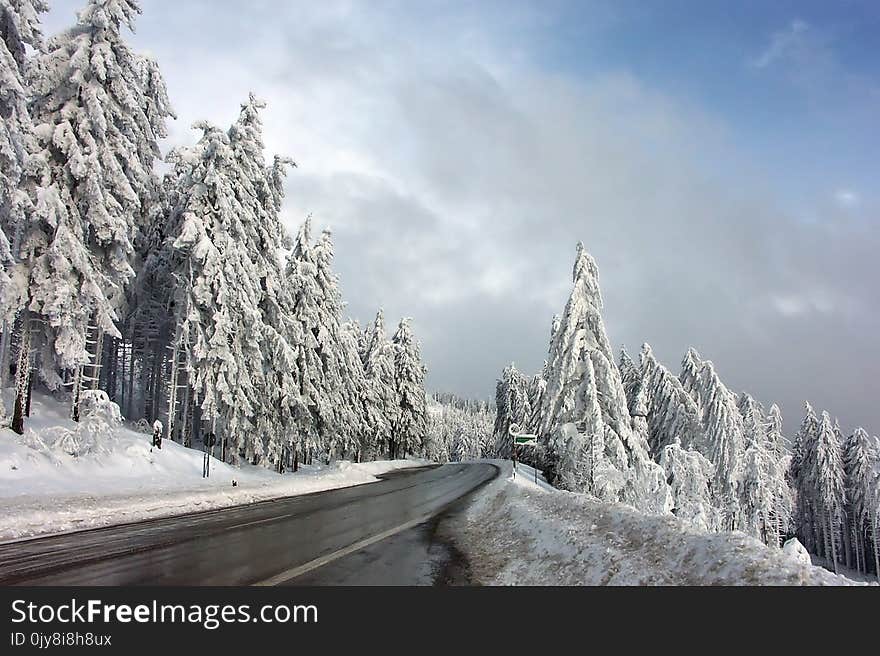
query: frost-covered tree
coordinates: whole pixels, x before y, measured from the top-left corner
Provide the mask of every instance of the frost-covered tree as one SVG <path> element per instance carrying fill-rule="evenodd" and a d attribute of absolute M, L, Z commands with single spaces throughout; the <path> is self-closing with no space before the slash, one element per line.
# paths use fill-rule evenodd
<path fill-rule="evenodd" d="M 720 511 L 715 507 L 711 489 L 714 468 L 711 462 L 697 451 L 684 449 L 679 440 L 675 439 L 672 443 L 664 447 L 661 453 L 660 464 L 664 469 L 674 502 L 672 512 L 681 519 L 703 530 L 714 531 L 719 530 L 721 523 Z"/>
<path fill-rule="evenodd" d="M 870 495 L 874 480 L 879 474 L 877 469 L 880 464 L 880 455 L 875 450 L 868 434 L 863 428 L 858 428 L 846 439 L 843 456 L 846 486 L 847 514 L 850 519 L 852 532 L 855 567 L 860 571 L 867 572 L 867 555 L 872 551 L 869 547 L 873 539 L 871 529 L 873 512 Z"/>
<path fill-rule="evenodd" d="M 421 361 L 420 346 L 413 333 L 410 318 L 402 319 L 392 340 L 394 359 L 395 382 L 397 394 L 397 415 L 391 423 L 392 445 L 392 457 L 403 456 L 419 452 L 428 429 L 425 391 L 424 387 L 425 369 Z"/>
<path fill-rule="evenodd" d="M 425 451 L 425 457 L 438 462 L 471 460 L 483 457 L 484 451 L 491 448 L 493 436 L 493 413 L 486 402 L 463 399 L 451 394 L 434 394 L 429 400 L 429 426 L 428 447 Z"/>
<path fill-rule="evenodd" d="M 762 433 L 750 435 L 743 457 L 742 474 L 740 485 L 740 514 L 739 529 L 757 537 L 768 545 L 781 546 L 781 541 L 787 532 L 793 509 L 793 496 L 786 479 L 786 466 L 768 446 Z"/>
<path fill-rule="evenodd" d="M 830 417 L 827 412 L 823 412 L 813 442 L 805 444 L 802 475 L 807 483 L 813 515 L 812 524 L 818 531 L 821 541 L 822 555 L 831 561 L 836 571 L 841 551 L 841 532 L 844 528 L 846 499 L 845 476 L 840 445 Z"/>
<path fill-rule="evenodd" d="M 623 384 L 601 316 L 602 300 L 595 261 L 579 243 L 573 274 L 574 286 L 559 324 L 554 330 L 549 352 L 545 390 L 542 399 L 539 432 L 544 442 L 549 444 L 557 462 L 555 474 L 565 487 L 598 494 L 604 498 L 626 501 L 649 511 L 662 511 L 668 507 L 669 493 L 662 471 L 649 457 L 647 444 L 633 432 Z"/>
<path fill-rule="evenodd" d="M 648 436 L 651 451 L 658 459 L 665 447 L 678 439 L 685 449 L 691 449 L 702 440 L 702 414 L 695 400 L 686 392 L 678 378 L 674 375 L 656 359 L 649 344 L 643 344 L 640 356 L 641 381 L 639 386 L 638 405 L 630 409 L 637 416 L 646 415 Z"/>
<path fill-rule="evenodd" d="M 399 411 L 395 378 L 395 362 L 394 349 L 386 334 L 383 309 L 379 309 L 372 323 L 365 332 L 365 347 L 362 353 L 362 360 L 364 365 L 366 388 L 372 417 L 371 428 L 374 447 L 377 453 L 387 446 L 389 457 L 392 447 L 391 428 L 397 418 Z"/>
<path fill-rule="evenodd" d="M 187 345 L 187 368 L 193 389 L 200 400 L 202 416 L 222 441 L 225 458 L 237 463 L 245 449 L 253 459 L 262 455 L 262 448 L 250 437 L 256 434 L 254 418 L 260 404 L 263 370 L 253 364 L 262 362 L 263 329 L 260 302 L 262 292 L 260 276 L 251 252 L 248 248 L 248 222 L 255 218 L 243 200 L 254 194 L 251 182 L 237 163 L 230 134 L 208 123 L 199 123 L 203 135 L 196 148 L 197 159 L 186 185 L 187 191 L 176 211 L 177 228 L 170 233 L 174 248 L 181 254 L 176 274 L 183 283 L 178 290 L 175 306 L 179 325 L 177 330 Z"/>
<path fill-rule="evenodd" d="M 703 412 L 703 434 L 694 447 L 710 460 L 715 468 L 713 488 L 719 506 L 723 512 L 723 527 L 727 529 L 737 529 L 742 527 L 739 499 L 745 443 L 743 422 L 733 393 L 723 384 L 710 361 L 702 361 L 694 391 L 694 395 Z"/>
<path fill-rule="evenodd" d="M 6 407 L 3 397 L 6 387 L 13 332 L 19 312 L 25 307 L 28 297 L 26 267 L 21 266 L 21 238 L 32 209 L 31 201 L 22 183 L 30 152 L 35 149 L 27 103 L 28 89 L 23 77 L 28 48 L 40 47 L 42 43 L 38 15 L 47 9 L 43 2 L 13 1 L 0 3 L 0 223 L 0 333 L 0 418 L 5 421 Z M 25 312 L 20 321 L 19 353 L 16 366 L 16 390 L 11 428 L 21 435 L 24 431 L 24 419 L 28 402 L 26 396 L 30 388 L 32 324 L 29 313 Z"/>
<path fill-rule="evenodd" d="M 786 445 L 786 439 L 783 432 L 783 420 L 780 408 L 777 404 L 772 404 L 767 414 L 766 432 L 765 439 L 769 448 L 779 460 L 788 457 Z"/>
<path fill-rule="evenodd" d="M 165 120 L 173 115 L 156 65 L 131 52 L 122 35 L 123 27 L 131 28 L 140 6 L 132 0 L 89 0 L 74 26 L 49 40 L 46 49 L 29 63 L 27 76 L 32 96 L 30 107 L 37 147 L 27 174 L 36 205 L 23 233 L 21 261 L 28 271 L 28 310 L 40 316 L 50 348 L 44 350 L 43 377 L 52 387 L 61 381 L 50 370 L 78 368 L 88 361 L 98 365 L 102 333 L 120 338 L 117 326 L 126 286 L 133 277 L 133 244 L 155 198 L 158 184 L 152 165 L 160 156 L 158 140 L 166 135 Z M 90 322 L 97 330 L 89 345 L 86 334 Z"/>
<path fill-rule="evenodd" d="M 807 402 L 805 406 L 805 414 L 794 440 L 789 468 L 789 477 L 796 492 L 795 523 L 796 532 L 801 541 L 810 552 L 817 553 L 819 546 L 819 532 L 822 528 L 815 524 L 814 499 L 809 472 L 814 465 L 812 461 L 815 455 L 815 446 L 819 429 L 819 420 L 812 406 Z"/>
<path fill-rule="evenodd" d="M 509 433 L 510 426 L 516 424 L 522 429 L 528 424 L 532 416 L 532 411 L 529 379 L 516 368 L 513 363 L 504 369 L 496 384 L 496 416 L 494 426 L 494 438 L 495 442 L 494 455 L 499 458 L 511 458 L 512 439 Z"/>
<path fill-rule="evenodd" d="M 26 302 L 27 279 L 13 271 L 13 265 L 20 257 L 20 242 L 32 201 L 22 184 L 30 153 L 35 150 L 28 104 L 29 93 L 25 79 L 25 69 L 29 49 L 40 49 L 43 43 L 38 14 L 49 10 L 44 0 L 3 0 L 0 4 L 0 118 L 0 227 L 0 323 L 0 416 L 5 413 L 2 394 L 7 382 L 10 349 L 16 316 Z"/>
<path fill-rule="evenodd" d="M 700 401 L 699 387 L 701 383 L 700 378 L 700 372 L 703 366 L 703 362 L 698 352 L 693 348 L 689 348 L 684 357 L 681 364 L 681 371 L 679 377 L 683 387 L 695 400 L 698 404 Z"/>

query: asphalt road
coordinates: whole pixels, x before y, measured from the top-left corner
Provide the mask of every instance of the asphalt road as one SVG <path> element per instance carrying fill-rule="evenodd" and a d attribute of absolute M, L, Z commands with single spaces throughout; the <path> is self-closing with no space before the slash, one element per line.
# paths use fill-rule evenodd
<path fill-rule="evenodd" d="M 0 585 L 193 585 L 410 584 L 427 582 L 425 568 L 435 546 L 431 544 L 430 530 L 437 515 L 496 475 L 497 468 L 484 464 L 449 464 L 436 468 L 398 471 L 375 483 L 224 509 L 0 545 Z"/>

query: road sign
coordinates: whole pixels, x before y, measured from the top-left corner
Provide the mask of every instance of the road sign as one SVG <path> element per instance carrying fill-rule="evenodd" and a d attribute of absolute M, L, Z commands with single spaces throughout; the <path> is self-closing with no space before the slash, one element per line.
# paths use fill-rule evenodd
<path fill-rule="evenodd" d="M 519 435 L 514 437 L 515 445 L 537 445 L 537 440 L 536 436 L 532 435 Z"/>

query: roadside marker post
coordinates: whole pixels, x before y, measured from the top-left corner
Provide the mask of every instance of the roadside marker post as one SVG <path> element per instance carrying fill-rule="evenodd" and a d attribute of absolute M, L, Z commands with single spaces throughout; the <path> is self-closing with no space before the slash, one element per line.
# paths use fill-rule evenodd
<path fill-rule="evenodd" d="M 509 426 L 508 432 L 512 439 L 512 455 L 514 478 L 516 477 L 517 461 L 517 446 L 538 446 L 537 435 L 532 434 L 522 433 L 519 425 L 515 423 Z M 533 464 L 534 476 L 534 483 L 538 484 L 537 469 Z"/>

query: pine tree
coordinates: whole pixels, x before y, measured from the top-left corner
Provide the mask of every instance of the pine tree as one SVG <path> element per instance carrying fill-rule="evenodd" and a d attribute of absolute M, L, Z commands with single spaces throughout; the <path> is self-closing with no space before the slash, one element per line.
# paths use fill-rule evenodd
<path fill-rule="evenodd" d="M 206 123 L 200 123 L 203 135 L 197 146 L 197 162 L 185 184 L 187 191 L 175 213 L 177 225 L 171 232 L 174 247 L 181 255 L 175 275 L 186 283 L 180 286 L 175 304 L 179 333 L 188 345 L 187 367 L 194 392 L 200 399 L 202 415 L 223 445 L 222 456 L 237 464 L 243 452 L 250 458 L 260 458 L 264 449 L 248 436 L 256 435 L 254 420 L 264 372 L 252 364 L 262 362 L 263 327 L 259 305 L 262 295 L 261 280 L 251 252 L 247 247 L 248 237 L 246 224 L 255 220 L 250 208 L 239 200 L 254 194 L 249 180 L 237 164 L 229 133 Z"/>
<path fill-rule="evenodd" d="M 770 450 L 777 458 L 781 460 L 787 456 L 786 439 L 783 433 L 783 420 L 780 408 L 777 404 L 772 404 L 767 414 L 766 434 L 765 439 Z"/>
<path fill-rule="evenodd" d="M 699 452 L 683 448 L 680 441 L 676 438 L 662 450 L 660 463 L 664 470 L 673 495 L 674 505 L 672 511 L 677 517 L 703 530 L 716 531 L 720 529 L 721 519 L 719 510 L 715 507 L 711 490 L 714 470 L 712 463 Z"/>
<path fill-rule="evenodd" d="M 698 352 L 693 348 L 689 348 L 684 357 L 681 364 L 681 371 L 679 377 L 683 387 L 692 397 L 698 403 L 700 403 L 700 396 L 699 392 L 700 380 L 700 372 L 703 366 L 703 362 Z"/>
<path fill-rule="evenodd" d="M 810 552 L 817 553 L 820 546 L 819 532 L 822 527 L 815 524 L 814 500 L 809 473 L 814 466 L 815 449 L 819 428 L 819 422 L 813 407 L 807 402 L 805 406 L 805 415 L 794 441 L 789 469 L 789 477 L 796 491 L 796 503 L 795 522 L 796 532 L 801 541 Z"/>
<path fill-rule="evenodd" d="M 831 560 L 836 573 L 840 554 L 840 537 L 845 518 L 844 512 L 846 500 L 845 477 L 839 442 L 836 436 L 832 422 L 827 412 L 823 412 L 815 441 L 808 449 L 810 455 L 804 460 L 807 466 L 806 479 L 809 483 L 815 515 L 814 524 L 820 527 L 825 557 Z"/>
<path fill-rule="evenodd" d="M 843 454 L 843 459 L 846 485 L 847 513 L 851 520 L 853 542 L 856 568 L 860 571 L 867 572 L 866 554 L 870 552 L 865 546 L 871 542 L 870 531 L 872 516 L 872 509 L 870 503 L 870 493 L 876 469 L 880 463 L 880 456 L 873 449 L 869 435 L 861 428 L 857 428 L 846 441 Z"/>
<path fill-rule="evenodd" d="M 518 425 L 521 431 L 532 417 L 531 400 L 528 380 L 512 363 L 504 369 L 496 385 L 496 417 L 494 425 L 494 433 L 495 447 L 493 451 L 495 457 L 509 459 L 512 454 L 512 438 L 509 432 L 511 425 Z"/>
<path fill-rule="evenodd" d="M 49 10 L 44 0 L 6 0 L 0 3 L 0 228 L 0 333 L 0 416 L 5 415 L 6 409 L 3 399 L 9 370 L 9 355 L 16 318 L 28 302 L 26 269 L 15 265 L 21 261 L 21 240 L 32 210 L 32 201 L 25 189 L 23 179 L 31 153 L 36 149 L 28 105 L 29 88 L 24 78 L 29 49 L 41 49 L 43 44 L 38 15 Z M 21 323 L 22 345 L 29 345 L 30 322 L 27 316 Z M 30 371 L 30 353 L 24 352 L 19 358 Z M 25 402 L 19 387 L 16 404 L 20 406 Z M 26 386 L 29 382 L 29 372 L 22 383 Z M 20 433 L 23 426 L 16 426 Z"/>
<path fill-rule="evenodd" d="M 539 432 L 545 443 L 549 443 L 557 461 L 556 474 L 567 487 L 576 486 L 609 499 L 623 500 L 651 511 L 663 511 L 670 501 L 662 470 L 648 458 L 648 445 L 633 432 L 622 380 L 601 318 L 602 300 L 595 261 L 579 243 L 573 274 L 574 287 L 561 320 L 554 328 L 547 365 L 546 388 L 542 398 Z"/>
<path fill-rule="evenodd" d="M 389 458 L 393 447 L 391 430 L 398 417 L 399 411 L 395 378 L 394 348 L 386 335 L 383 309 L 379 309 L 373 322 L 366 332 L 365 339 L 366 346 L 362 358 L 364 365 L 366 384 L 366 392 L 370 400 L 373 420 L 371 426 L 375 448 L 377 452 L 387 445 Z"/>
<path fill-rule="evenodd" d="M 716 466 L 713 488 L 719 506 L 724 512 L 723 527 L 728 530 L 741 529 L 742 523 L 739 495 L 743 473 L 742 469 L 745 444 L 743 421 L 736 403 L 736 398 L 721 381 L 711 362 L 703 360 L 694 392 L 698 404 L 703 410 L 703 435 L 694 446 Z"/>
<path fill-rule="evenodd" d="M 393 348 L 398 411 L 392 425 L 393 456 L 418 453 L 427 432 L 427 415 L 424 385 L 425 369 L 421 361 L 420 346 L 413 334 L 409 318 L 402 319 L 392 340 Z"/>
<path fill-rule="evenodd" d="M 652 453 L 659 458 L 665 447 L 673 443 L 677 438 L 685 449 L 693 449 L 702 439 L 702 414 L 695 400 L 686 392 L 678 378 L 674 375 L 656 359 L 649 344 L 643 344 L 640 356 L 640 364 L 641 380 L 638 394 L 634 399 L 636 405 L 631 409 L 636 416 L 646 416 L 648 439 Z"/>
<path fill-rule="evenodd" d="M 48 362 L 43 358 L 43 377 L 52 387 L 61 381 L 51 370 L 76 369 L 91 360 L 92 386 L 96 385 L 102 333 L 121 338 L 116 324 L 125 301 L 125 288 L 133 276 L 133 243 L 154 202 L 158 184 L 152 166 L 160 156 L 158 140 L 166 135 L 165 120 L 173 115 L 156 65 L 134 54 L 122 39 L 122 26 L 131 27 L 140 7 L 132 0 L 89 0 L 75 26 L 48 41 L 46 52 L 38 54 L 28 67 L 28 79 L 33 96 L 30 107 L 37 147 L 27 180 L 35 198 L 33 215 L 24 230 L 21 259 L 28 272 L 29 308 L 45 321 Z M 86 343 L 89 324 L 95 327 L 91 345 Z"/>

